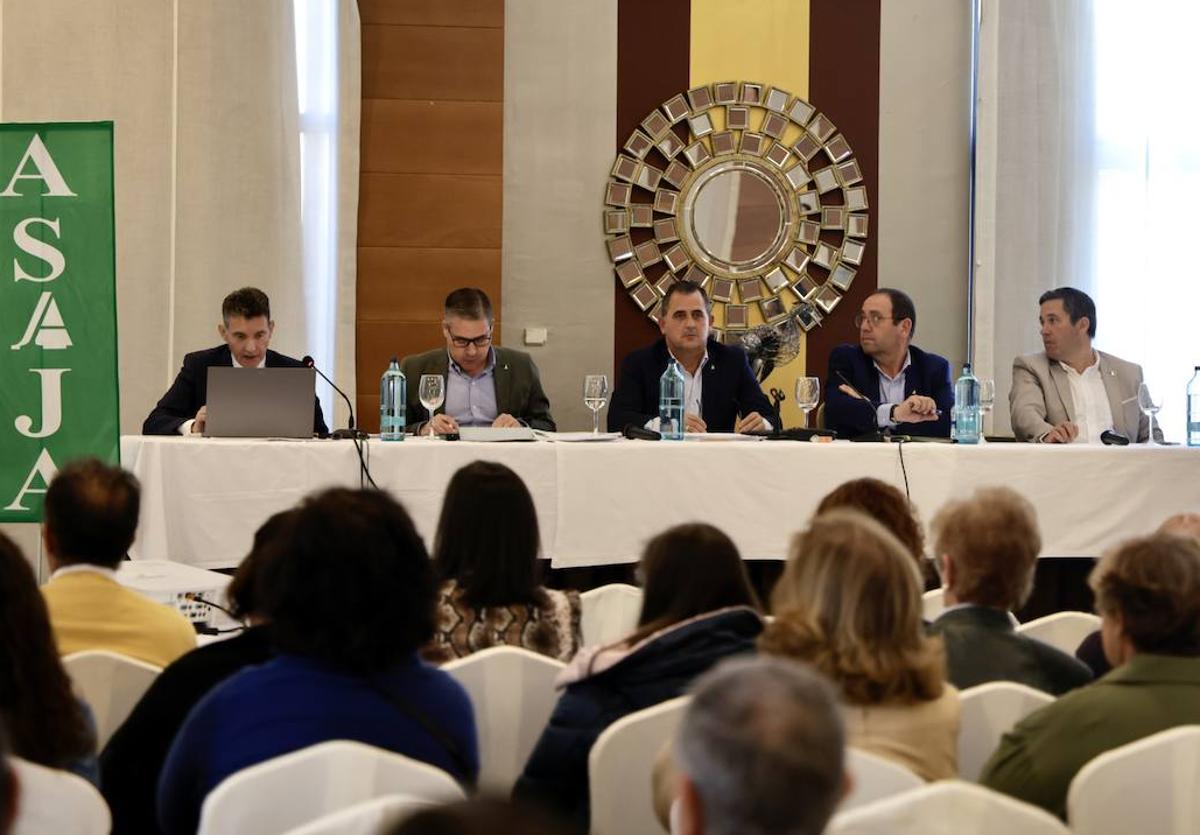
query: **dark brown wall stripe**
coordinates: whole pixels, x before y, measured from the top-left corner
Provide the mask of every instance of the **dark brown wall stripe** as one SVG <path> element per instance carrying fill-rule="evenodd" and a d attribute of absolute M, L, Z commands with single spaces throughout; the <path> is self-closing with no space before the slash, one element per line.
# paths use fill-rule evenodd
<path fill-rule="evenodd" d="M 857 343 L 858 336 L 852 320 L 864 299 L 878 287 L 877 248 L 879 232 L 878 191 L 880 0 L 812 0 L 810 10 L 810 63 L 809 100 L 832 120 L 847 138 L 861 167 L 870 205 L 870 235 L 866 252 L 851 289 L 823 325 L 808 332 L 806 364 L 809 374 L 825 378 L 829 355 L 834 347 L 845 342 Z"/>
<path fill-rule="evenodd" d="M 631 132 L 652 109 L 689 86 L 691 0 L 618 0 L 617 104 L 615 149 L 621 148 Z M 653 341 L 658 335 L 657 329 L 638 308 L 616 279 L 611 277 L 614 294 L 614 366 L 617 370 L 626 354 Z M 600 206 L 602 196 L 597 192 L 596 205 Z M 600 216 L 597 210 L 597 229 L 600 225 Z"/>

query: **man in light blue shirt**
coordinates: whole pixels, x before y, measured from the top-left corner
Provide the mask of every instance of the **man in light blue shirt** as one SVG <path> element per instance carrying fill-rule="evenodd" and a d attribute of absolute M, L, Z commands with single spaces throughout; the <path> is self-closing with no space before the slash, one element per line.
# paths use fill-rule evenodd
<path fill-rule="evenodd" d="M 522 426 L 552 431 L 556 428 L 535 364 L 527 353 L 492 345 L 492 336 L 494 321 L 491 303 L 485 292 L 477 288 L 460 288 L 450 293 L 445 300 L 442 329 L 446 347 L 405 358 L 400 366 L 408 381 L 407 425 L 410 431 L 420 434 L 448 434 L 458 432 L 459 426 L 490 426 L 499 428 Z M 419 399 L 420 377 L 437 374 L 445 379 L 445 401 L 430 419 Z"/>

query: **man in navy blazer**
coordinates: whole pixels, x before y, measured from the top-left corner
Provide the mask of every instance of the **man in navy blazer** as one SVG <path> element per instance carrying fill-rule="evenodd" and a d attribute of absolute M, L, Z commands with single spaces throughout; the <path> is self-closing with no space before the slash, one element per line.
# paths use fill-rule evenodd
<path fill-rule="evenodd" d="M 915 306 L 908 295 L 896 289 L 881 288 L 865 300 L 855 322 L 859 329 L 860 345 L 840 345 L 831 353 L 826 384 L 825 425 L 845 438 L 889 430 L 894 434 L 934 437 L 950 437 L 950 414 L 954 398 L 949 363 L 941 356 L 920 350 L 911 344 L 916 318 Z"/>
<path fill-rule="evenodd" d="M 299 360 L 268 350 L 274 324 L 270 317 L 269 298 L 260 289 L 248 287 L 230 293 L 222 303 L 222 322 L 217 329 L 226 344 L 187 354 L 177 377 L 144 422 L 142 430 L 143 435 L 199 434 L 204 432 L 207 413 L 206 408 L 207 371 L 208 367 L 304 367 Z M 314 432 L 323 435 L 329 433 L 319 403 L 314 396 Z"/>
<path fill-rule="evenodd" d="M 623 361 L 617 386 L 610 404 L 607 421 L 609 431 L 619 431 L 629 424 L 658 430 L 659 380 L 672 356 L 677 360 L 685 378 L 685 431 L 693 433 L 710 431 L 737 432 L 769 431 L 777 420 L 750 367 L 746 353 L 740 347 L 724 345 L 708 337 L 711 324 L 711 303 L 700 284 L 683 280 L 669 287 L 660 306 L 659 326 L 663 337 L 650 346 L 632 352 Z"/>

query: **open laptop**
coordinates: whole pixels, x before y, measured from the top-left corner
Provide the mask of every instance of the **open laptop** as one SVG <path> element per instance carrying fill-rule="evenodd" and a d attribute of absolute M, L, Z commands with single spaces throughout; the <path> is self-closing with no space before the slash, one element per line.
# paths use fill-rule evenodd
<path fill-rule="evenodd" d="M 207 416 L 204 434 L 209 437 L 254 437 L 309 438 L 313 435 L 314 413 L 315 371 L 311 368 L 243 368 L 216 366 L 207 369 Z"/>

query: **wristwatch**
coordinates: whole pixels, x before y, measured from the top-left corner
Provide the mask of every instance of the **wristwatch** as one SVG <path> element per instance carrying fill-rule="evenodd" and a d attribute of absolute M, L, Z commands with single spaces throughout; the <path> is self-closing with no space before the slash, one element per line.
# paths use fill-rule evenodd
<path fill-rule="evenodd" d="M 896 423 L 895 414 L 896 410 L 900 404 L 896 403 L 891 406 L 889 413 L 889 422 Z"/>

